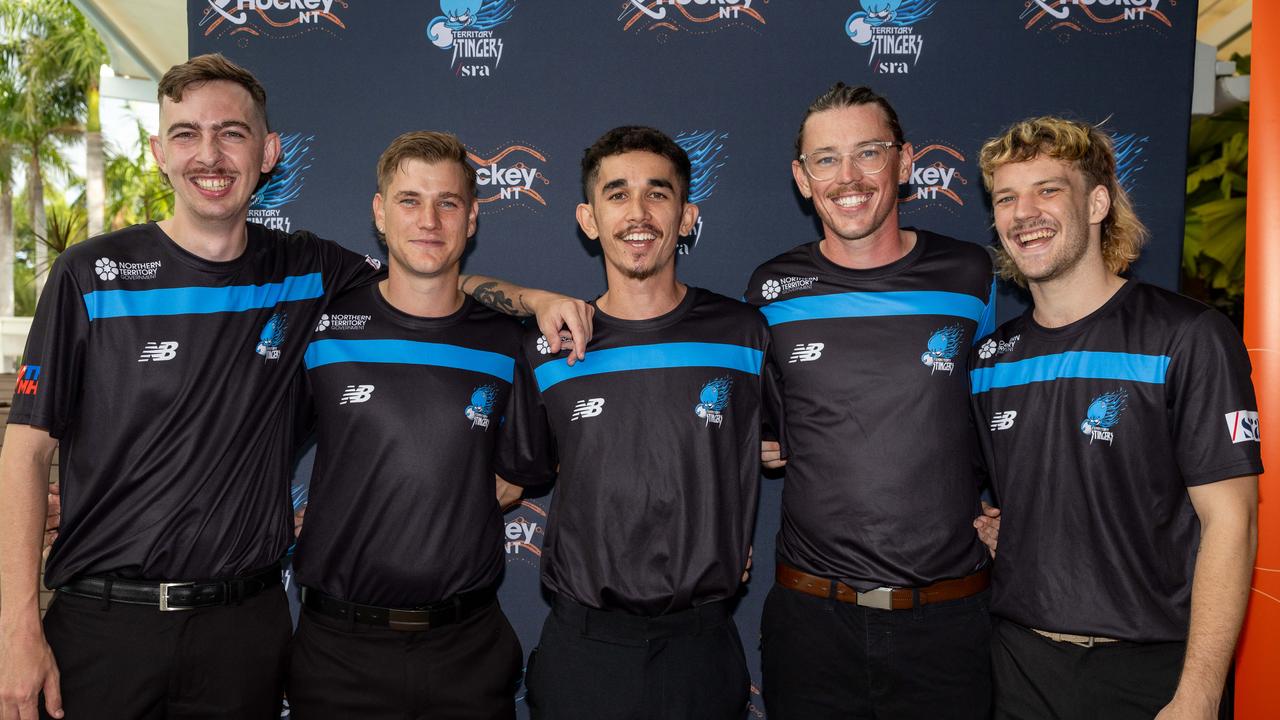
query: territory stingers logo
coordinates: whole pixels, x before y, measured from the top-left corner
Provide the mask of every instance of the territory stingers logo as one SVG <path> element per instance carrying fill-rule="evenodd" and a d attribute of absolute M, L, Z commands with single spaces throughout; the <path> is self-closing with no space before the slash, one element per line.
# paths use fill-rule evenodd
<path fill-rule="evenodd" d="M 713 424 L 721 426 L 723 419 L 723 413 L 729 401 L 732 387 L 732 379 L 726 376 L 712 380 L 704 385 L 699 394 L 699 401 L 695 406 L 694 412 L 696 416 L 704 420 L 704 427 Z"/>
<path fill-rule="evenodd" d="M 1094 440 L 1105 441 L 1111 446 L 1114 438 L 1113 430 L 1127 406 L 1127 392 L 1123 388 L 1097 396 L 1086 409 L 1086 417 L 1080 426 L 1081 432 L 1090 437 L 1090 445 Z"/>
<path fill-rule="evenodd" d="M 1076 31 L 1110 35 L 1143 26 L 1157 31 L 1172 27 L 1171 20 L 1161 8 L 1176 5 L 1178 0 L 1024 0 L 1024 8 L 1018 19 L 1025 21 L 1025 29 L 1040 32 L 1048 31 L 1065 43 Z"/>
<path fill-rule="evenodd" d="M 280 349 L 283 344 L 287 331 L 287 313 L 281 312 L 272 315 L 260 332 L 259 340 L 254 351 L 268 360 L 278 360 L 281 355 Z"/>
<path fill-rule="evenodd" d="M 694 131 L 681 133 L 674 138 L 676 143 L 685 151 L 691 161 L 691 173 L 688 202 L 699 205 L 712 196 L 719 179 L 719 170 L 724 167 L 728 155 L 723 155 L 724 141 L 728 139 L 728 134 L 711 130 L 702 132 Z M 690 235 L 680 238 L 678 242 L 678 254 L 690 254 L 699 242 L 703 230 L 704 216 L 700 213 Z"/>
<path fill-rule="evenodd" d="M 622 22 L 624 32 L 657 32 L 659 41 L 664 43 L 671 34 L 682 32 L 703 35 L 735 27 L 744 27 L 758 33 L 758 27 L 767 23 L 759 10 L 770 0 L 624 0 L 617 22 Z M 696 6 L 697 14 L 689 11 L 690 4 Z"/>
<path fill-rule="evenodd" d="M 939 0 L 860 0 L 860 9 L 855 11 L 846 19 L 844 29 L 850 40 L 858 45 L 870 47 L 868 63 L 876 74 L 907 74 L 918 62 L 922 52 L 924 39 L 912 26 L 929 17 L 933 12 Z"/>
<path fill-rule="evenodd" d="M 531 209 L 548 205 L 542 193 L 550 182 L 541 169 L 547 164 L 547 156 L 533 145 L 520 143 L 513 143 L 484 155 L 468 147 L 467 157 L 475 168 L 478 197 L 482 209 L 486 211 L 520 207 Z"/>
<path fill-rule="evenodd" d="M 912 168 L 905 195 L 899 197 L 903 212 L 912 212 L 923 208 L 940 206 L 955 214 L 954 208 L 965 204 L 957 191 L 959 187 L 968 185 L 969 181 L 957 171 L 967 158 L 956 148 L 940 142 L 931 142 L 926 144 L 913 145 Z"/>
<path fill-rule="evenodd" d="M 931 375 L 941 372 L 946 372 L 950 376 L 954 370 L 954 360 L 958 353 L 963 337 L 963 328 L 958 323 L 937 330 L 928 339 L 926 352 L 921 355 L 921 362 L 931 369 Z"/>
<path fill-rule="evenodd" d="M 247 219 L 273 229 L 290 232 L 291 218 L 282 214 L 281 208 L 295 201 L 301 193 L 305 180 L 304 173 L 311 168 L 312 157 L 309 155 L 314 136 L 305 136 L 300 132 L 280 135 L 281 155 L 270 179 L 253 194 Z"/>
<path fill-rule="evenodd" d="M 348 0 L 207 0 L 198 26 L 205 28 L 204 35 L 219 37 L 235 36 L 244 45 L 252 36 L 279 39 L 291 38 L 308 32 L 321 31 L 336 35 L 336 30 L 345 30 L 346 26 L 339 16 L 338 11 L 345 11 L 349 5 Z"/>
<path fill-rule="evenodd" d="M 426 37 L 436 48 L 452 51 L 451 67 L 457 77 L 489 77 L 496 70 L 502 60 L 503 40 L 495 34 L 495 29 L 510 20 L 515 10 L 514 0 L 440 0 L 441 16 L 434 17 L 427 25 Z"/>
<path fill-rule="evenodd" d="M 464 416 L 472 422 L 471 428 L 481 427 L 487 431 L 490 424 L 490 419 L 498 394 L 496 385 L 490 384 L 475 388 L 471 394 L 469 402 L 464 411 Z"/>

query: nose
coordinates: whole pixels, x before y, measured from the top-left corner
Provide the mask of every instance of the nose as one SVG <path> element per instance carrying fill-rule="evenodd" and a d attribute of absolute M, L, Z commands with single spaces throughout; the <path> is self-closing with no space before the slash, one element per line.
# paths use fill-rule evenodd
<path fill-rule="evenodd" d="M 422 211 L 419 216 L 419 225 L 424 229 L 431 230 L 436 228 L 439 224 L 439 215 L 437 207 L 432 203 L 425 203 Z"/>
<path fill-rule="evenodd" d="M 1023 195 L 1015 196 L 1013 212 L 1016 220 L 1025 220 L 1037 217 L 1040 213 L 1038 207 L 1033 197 Z"/>
<path fill-rule="evenodd" d="M 206 133 L 202 135 L 198 148 L 196 160 L 202 164 L 209 166 L 214 166 L 218 164 L 223 153 L 216 133 Z"/>
<path fill-rule="evenodd" d="M 844 154 L 840 156 L 840 164 L 836 180 L 841 184 L 847 184 L 863 177 L 864 174 L 855 161 L 851 154 Z"/>
<path fill-rule="evenodd" d="M 628 203 L 626 209 L 626 220 L 629 222 L 638 222 L 647 219 L 649 215 L 649 209 L 645 203 L 641 194 L 634 194 Z"/>

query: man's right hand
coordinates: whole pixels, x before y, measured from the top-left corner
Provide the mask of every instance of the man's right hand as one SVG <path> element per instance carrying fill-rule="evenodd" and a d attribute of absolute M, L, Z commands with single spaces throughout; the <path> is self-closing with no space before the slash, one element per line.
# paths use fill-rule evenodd
<path fill-rule="evenodd" d="M 994 558 L 996 554 L 1000 524 L 1000 509 L 981 501 L 982 514 L 972 522 L 980 539 L 989 551 L 990 555 Z"/>
<path fill-rule="evenodd" d="M 785 466 L 788 460 L 781 458 L 781 447 L 778 441 L 766 441 L 761 442 L 761 462 L 763 467 L 767 469 L 777 469 Z"/>
<path fill-rule="evenodd" d="M 39 695 L 43 691 L 45 698 L 45 709 L 54 719 L 64 716 L 60 691 L 60 676 L 51 650 L 37 622 L 13 628 L 7 622 L 0 629 L 0 720 L 37 720 Z"/>

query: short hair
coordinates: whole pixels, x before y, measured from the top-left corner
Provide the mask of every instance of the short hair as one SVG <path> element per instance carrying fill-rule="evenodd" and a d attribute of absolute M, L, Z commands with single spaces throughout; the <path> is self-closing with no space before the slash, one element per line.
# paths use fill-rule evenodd
<path fill-rule="evenodd" d="M 1009 127 L 999 136 L 988 140 L 979 151 L 979 164 L 987 192 L 992 191 L 994 172 L 1003 165 L 1029 161 L 1042 156 L 1066 162 L 1082 173 L 1091 188 L 1102 185 L 1110 194 L 1110 210 L 1101 223 L 1101 250 L 1108 271 L 1121 275 L 1139 256 L 1148 236 L 1148 231 L 1135 212 L 1130 198 L 1118 180 L 1113 140 L 1110 136 L 1091 124 L 1053 116 L 1044 116 L 1019 121 Z M 996 256 L 997 269 L 1001 276 L 1025 286 L 1026 280 L 1001 245 Z"/>
<path fill-rule="evenodd" d="M 601 163 L 605 158 L 630 152 L 649 152 L 668 159 L 675 168 L 679 183 L 682 201 L 688 202 L 691 177 L 691 164 L 687 154 L 671 137 L 654 128 L 641 126 L 621 126 L 608 131 L 585 150 L 581 165 L 581 178 L 584 197 L 589 203 L 592 199 L 592 188 L 598 178 Z"/>
<path fill-rule="evenodd" d="M 267 98 L 265 89 L 251 72 L 218 53 L 211 53 L 194 57 L 184 63 L 171 67 L 164 75 L 158 85 L 157 102 L 162 103 L 163 99 L 167 98 L 176 103 L 181 102 L 184 93 L 188 88 L 212 81 L 228 81 L 241 86 L 249 93 L 265 127 L 270 128 L 267 112 Z"/>
<path fill-rule="evenodd" d="M 893 141 L 900 145 L 905 144 L 905 137 L 897 113 L 887 99 L 865 86 L 850 86 L 842 82 L 837 82 L 809 105 L 800 124 L 795 141 L 795 159 L 798 160 L 803 153 L 803 140 L 805 126 L 809 117 L 816 113 L 828 110 L 860 106 L 870 104 L 880 107 L 893 136 Z"/>
<path fill-rule="evenodd" d="M 427 163 L 455 162 L 462 167 L 469 198 L 474 199 L 477 195 L 476 170 L 467 161 L 467 152 L 465 147 L 455 135 L 446 132 L 432 131 L 411 131 L 403 134 L 394 139 L 379 157 L 377 168 L 378 193 L 385 193 L 391 182 L 393 176 L 404 161 L 417 159 Z"/>

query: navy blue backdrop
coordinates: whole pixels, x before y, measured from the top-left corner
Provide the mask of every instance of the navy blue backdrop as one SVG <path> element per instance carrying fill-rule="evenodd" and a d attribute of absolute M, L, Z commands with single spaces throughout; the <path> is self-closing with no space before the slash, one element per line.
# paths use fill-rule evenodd
<path fill-rule="evenodd" d="M 604 289 L 599 251 L 577 231 L 572 209 L 581 198 L 578 163 L 583 149 L 604 131 L 619 124 L 650 124 L 676 136 L 695 161 L 693 195 L 703 211 L 697 230 L 681 247 L 680 276 L 690 283 L 737 297 L 755 265 L 821 232 L 810 209 L 794 189 L 789 166 L 797 125 L 808 102 L 836 81 L 870 85 L 893 101 L 916 153 L 912 182 L 903 188 L 902 221 L 982 244 L 991 243 L 989 210 L 974 159 L 983 140 L 1017 118 L 1053 112 L 1103 124 L 1118 140 L 1124 181 L 1155 238 L 1134 273 L 1146 281 L 1177 287 L 1196 0 L 596 0 L 188 0 L 190 53 L 221 52 L 252 69 L 269 89 L 271 124 L 286 139 L 283 167 L 256 199 L 251 219 L 289 229 L 308 228 L 362 252 L 382 256 L 369 219 L 377 156 L 393 137 L 410 129 L 445 129 L 460 135 L 480 173 L 481 224 L 464 269 L 590 298 Z M 534 646 L 546 606 L 538 590 L 537 568 L 549 497 L 529 499 L 507 516 L 508 566 L 501 597 L 527 651 Z M 770 583 L 781 480 L 765 480 L 755 542 L 757 568 L 737 612 L 757 687 L 759 606 Z M 1001 321 L 1022 310 L 1022 297 L 1008 287 L 1001 293 Z M 756 690 L 748 717 L 765 716 Z"/>

